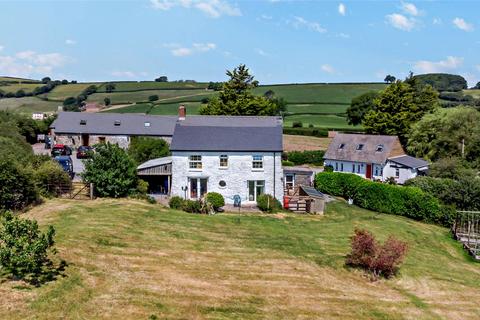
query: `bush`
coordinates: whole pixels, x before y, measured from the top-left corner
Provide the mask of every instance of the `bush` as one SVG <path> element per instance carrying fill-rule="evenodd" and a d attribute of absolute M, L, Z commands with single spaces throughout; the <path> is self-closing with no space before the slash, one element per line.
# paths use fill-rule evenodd
<path fill-rule="evenodd" d="M 318 137 L 327 137 L 328 135 L 328 130 L 326 129 L 306 128 L 293 128 L 285 127 L 284 126 L 283 131 L 284 134 L 293 135 L 313 136 Z"/>
<path fill-rule="evenodd" d="M 59 164 L 51 160 L 41 163 L 39 166 L 34 172 L 33 176 L 37 187 L 41 195 L 47 197 L 56 197 L 62 194 L 70 192 L 72 185 L 71 180 L 69 176 L 62 168 Z"/>
<path fill-rule="evenodd" d="M 128 150 L 128 154 L 134 159 L 137 164 L 140 164 L 147 161 L 152 159 L 164 157 L 169 155 L 169 148 L 168 143 L 164 140 L 160 138 L 140 137 L 132 137 Z"/>
<path fill-rule="evenodd" d="M 225 205 L 225 201 L 223 196 L 221 194 L 214 192 L 210 192 L 206 195 L 205 199 L 207 203 L 210 203 L 215 211 L 219 211 L 217 210 Z"/>
<path fill-rule="evenodd" d="M 297 121 L 292 123 L 292 128 L 301 128 L 303 127 L 303 123 L 301 121 Z"/>
<path fill-rule="evenodd" d="M 138 195 L 143 196 L 143 197 L 147 195 L 149 186 L 149 183 L 146 181 L 138 178 L 136 191 Z"/>
<path fill-rule="evenodd" d="M 297 151 L 287 152 L 286 155 L 287 160 L 291 162 L 296 165 L 309 164 L 317 165 L 319 166 L 323 165 L 323 159 L 325 152 L 321 150 L 317 150 L 313 151 Z"/>
<path fill-rule="evenodd" d="M 376 279 L 382 276 L 388 278 L 395 275 L 404 259 L 408 250 L 407 244 L 391 236 L 387 239 L 383 245 L 377 242 L 373 234 L 365 230 L 356 229 L 355 234 L 352 238 L 351 243 L 352 251 L 347 257 L 346 264 L 352 266 L 361 268 L 372 273 L 375 279 Z"/>
<path fill-rule="evenodd" d="M 83 180 L 87 183 L 94 183 L 94 191 L 97 196 L 104 197 L 111 197 L 115 198 L 122 197 L 134 192 L 137 186 L 137 178 L 135 162 L 131 159 L 125 151 L 115 144 L 106 144 L 96 145 L 96 151 L 91 159 L 84 160 L 85 166 L 85 170 L 82 175 Z"/>
<path fill-rule="evenodd" d="M 282 160 L 282 166 L 293 166 L 296 165 L 292 162 L 287 160 Z"/>
<path fill-rule="evenodd" d="M 174 196 L 170 198 L 169 203 L 169 207 L 173 209 L 181 210 L 183 207 L 184 199 L 181 197 L 178 196 Z"/>
<path fill-rule="evenodd" d="M 22 279 L 32 283 L 38 283 L 44 280 L 49 280 L 43 277 L 52 264 L 48 256 L 50 252 L 56 253 L 53 248 L 55 231 L 53 227 L 49 226 L 46 232 L 42 233 L 39 229 L 37 222 L 34 220 L 22 219 L 7 212 L 4 217 L 2 226 L 0 232 L 0 264 L 2 271 L 16 279 Z"/>
<path fill-rule="evenodd" d="M 157 95 L 152 95 L 148 97 L 148 99 L 151 103 L 152 102 L 159 100 L 159 96 Z"/>
<path fill-rule="evenodd" d="M 201 213 L 202 207 L 202 205 L 200 201 L 190 200 L 184 200 L 182 206 L 182 210 L 186 212 L 193 213 Z"/>
<path fill-rule="evenodd" d="M 318 190 L 325 193 L 346 198 L 352 198 L 357 205 L 363 208 L 383 213 L 399 215 L 418 220 L 450 226 L 452 215 L 452 209 L 444 206 L 433 196 L 422 191 L 421 189 L 413 187 L 391 185 L 370 181 L 353 174 L 329 172 L 324 172 L 316 175 L 315 181 L 315 185 Z"/>
<path fill-rule="evenodd" d="M 257 197 L 257 206 L 261 211 L 270 213 L 274 213 L 281 210 L 282 206 L 280 202 L 275 198 L 271 195 L 267 194 L 263 194 Z"/>
<path fill-rule="evenodd" d="M 6 160 L 0 160 L 0 210 L 21 210 L 38 200 L 37 192 L 31 172 L 12 161 Z"/>

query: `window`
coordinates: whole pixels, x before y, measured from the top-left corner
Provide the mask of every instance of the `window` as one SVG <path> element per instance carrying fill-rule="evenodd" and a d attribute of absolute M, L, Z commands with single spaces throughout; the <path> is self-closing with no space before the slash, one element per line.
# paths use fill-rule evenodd
<path fill-rule="evenodd" d="M 222 181 L 219 181 L 219 185 L 221 188 L 225 188 L 226 186 L 226 182 L 224 180 L 220 180 Z"/>
<path fill-rule="evenodd" d="M 380 144 L 381 145 L 377 145 L 376 150 L 376 152 L 382 152 L 384 147 L 384 146 Z"/>
<path fill-rule="evenodd" d="M 261 155 L 253 155 L 252 168 L 255 169 L 262 169 L 263 167 L 263 156 Z"/>
<path fill-rule="evenodd" d="M 208 180 L 204 178 L 189 178 L 190 199 L 199 199 L 201 198 L 208 192 L 207 189 Z"/>
<path fill-rule="evenodd" d="M 151 125 L 151 123 L 149 122 L 144 122 L 144 127 L 150 127 Z"/>
<path fill-rule="evenodd" d="M 285 177 L 285 188 L 288 190 L 290 190 L 294 188 L 294 174 L 286 174 Z"/>
<path fill-rule="evenodd" d="M 343 143 L 341 143 L 338 148 L 338 149 L 343 150 L 345 146 L 345 144 Z"/>
<path fill-rule="evenodd" d="M 340 171 L 343 172 L 344 170 L 344 165 L 342 162 L 340 165 Z"/>
<path fill-rule="evenodd" d="M 265 182 L 264 180 L 250 180 L 246 183 L 248 183 L 248 200 L 251 201 L 257 201 L 258 196 L 262 194 L 264 194 Z"/>
<path fill-rule="evenodd" d="M 359 151 L 363 150 L 364 146 L 364 144 L 358 144 L 356 150 Z"/>
<path fill-rule="evenodd" d="M 87 121 L 85 120 L 80 120 L 80 125 L 86 125 L 87 123 Z"/>
<path fill-rule="evenodd" d="M 399 168 L 396 168 L 395 171 L 395 177 L 398 178 L 399 178 L 400 173 Z"/>
<path fill-rule="evenodd" d="M 352 173 L 355 173 L 355 164 L 352 164 Z"/>
<path fill-rule="evenodd" d="M 224 168 L 228 167 L 228 155 L 220 155 L 220 167 Z"/>
<path fill-rule="evenodd" d="M 202 169 L 202 156 L 200 155 L 192 155 L 190 156 L 189 157 L 189 168 L 192 169 Z"/>
<path fill-rule="evenodd" d="M 361 166 L 359 163 L 357 166 L 357 173 L 360 173 L 361 171 Z"/>
<path fill-rule="evenodd" d="M 338 164 L 336 161 L 335 166 L 335 171 L 338 171 Z"/>

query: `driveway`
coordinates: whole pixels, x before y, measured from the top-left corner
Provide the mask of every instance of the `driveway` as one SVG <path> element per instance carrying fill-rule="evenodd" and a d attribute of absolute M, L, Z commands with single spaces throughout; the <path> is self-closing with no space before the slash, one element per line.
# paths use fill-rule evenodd
<path fill-rule="evenodd" d="M 84 165 L 82 161 L 82 159 L 77 159 L 76 156 L 77 151 L 73 149 L 71 157 L 73 165 L 73 169 L 75 174 L 74 181 L 81 181 L 81 179 L 80 174 L 83 173 L 84 169 Z M 43 143 L 39 143 L 32 145 L 32 146 L 34 154 L 41 154 L 50 155 L 51 149 L 45 149 Z"/>

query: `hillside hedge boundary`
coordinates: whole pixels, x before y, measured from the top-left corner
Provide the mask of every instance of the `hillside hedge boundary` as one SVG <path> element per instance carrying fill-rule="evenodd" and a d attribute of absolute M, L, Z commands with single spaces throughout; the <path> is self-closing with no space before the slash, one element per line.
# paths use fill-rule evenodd
<path fill-rule="evenodd" d="M 411 187 L 392 185 L 366 180 L 359 176 L 353 174 L 329 172 L 323 172 L 317 174 L 315 178 L 315 187 L 321 192 L 336 196 L 353 199 L 354 204 L 366 209 L 383 213 L 404 216 L 415 220 L 438 224 L 450 227 L 455 215 L 455 210 L 451 207 L 443 205 L 438 199 L 416 187 Z"/>

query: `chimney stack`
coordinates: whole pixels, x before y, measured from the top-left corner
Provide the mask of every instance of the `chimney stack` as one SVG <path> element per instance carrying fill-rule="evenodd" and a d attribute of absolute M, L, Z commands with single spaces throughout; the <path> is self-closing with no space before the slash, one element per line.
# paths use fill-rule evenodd
<path fill-rule="evenodd" d="M 184 105 L 180 105 L 178 111 L 179 120 L 185 120 L 186 116 L 186 107 Z"/>

